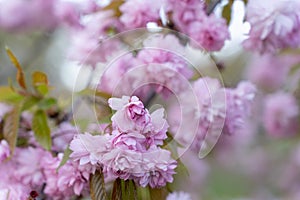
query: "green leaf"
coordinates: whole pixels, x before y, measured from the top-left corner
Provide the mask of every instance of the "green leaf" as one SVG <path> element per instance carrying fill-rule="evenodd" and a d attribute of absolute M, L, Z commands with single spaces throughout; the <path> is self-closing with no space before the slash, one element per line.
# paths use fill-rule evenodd
<path fill-rule="evenodd" d="M 19 127 L 20 115 L 20 105 L 15 105 L 10 112 L 7 113 L 6 116 L 4 120 L 3 133 L 3 137 L 8 143 L 10 147 L 11 152 L 11 156 L 13 153 L 16 145 L 18 132 Z"/>
<path fill-rule="evenodd" d="M 9 55 L 10 60 L 12 63 L 17 69 L 17 74 L 16 79 L 19 85 L 24 89 L 26 89 L 26 87 L 25 76 L 22 68 L 20 64 L 19 63 L 19 62 L 11 50 L 7 47 L 6 46 L 6 50 L 8 57 Z"/>
<path fill-rule="evenodd" d="M 50 129 L 48 125 L 47 118 L 45 111 L 41 110 L 37 110 L 34 114 L 32 122 L 32 127 L 36 139 L 41 145 L 43 147 L 47 150 L 50 150 L 52 141 L 51 140 L 51 134 Z"/>
<path fill-rule="evenodd" d="M 156 200 L 165 200 L 168 194 L 168 192 L 166 188 L 167 187 L 162 187 L 164 188 L 150 188 L 150 191 L 151 199 Z"/>
<path fill-rule="evenodd" d="M 48 94 L 49 90 L 49 86 L 47 85 L 42 84 L 40 85 L 35 86 L 35 90 L 41 95 L 44 96 Z"/>
<path fill-rule="evenodd" d="M 54 98 L 46 98 L 42 100 L 38 103 L 38 106 L 40 109 L 47 110 L 51 108 L 53 106 L 57 104 L 57 100 Z"/>
<path fill-rule="evenodd" d="M 151 194 L 150 196 L 149 186 L 147 187 L 138 187 L 137 190 L 139 199 L 147 200 L 151 200 Z"/>
<path fill-rule="evenodd" d="M 122 200 L 137 200 L 137 191 L 135 183 L 134 184 L 133 180 L 129 180 L 123 181 L 125 180 L 121 180 L 122 192 Z"/>
<path fill-rule="evenodd" d="M 35 89 L 40 95 L 44 96 L 44 95 L 48 94 L 49 90 L 48 79 L 47 75 L 44 73 L 39 71 L 35 71 L 34 73 L 33 71 L 32 78 L 32 84 Z"/>
<path fill-rule="evenodd" d="M 0 101 L 3 101 L 11 103 L 17 103 L 21 101 L 24 97 L 18 94 L 13 90 L 12 89 L 11 87 L 7 86 L 0 86 Z"/>
<path fill-rule="evenodd" d="M 112 96 L 108 93 L 101 91 L 94 90 L 90 89 L 85 89 L 83 90 L 78 92 L 79 95 L 83 95 L 92 96 L 100 97 L 106 99 L 112 98 L 110 97 Z"/>
<path fill-rule="evenodd" d="M 63 157 L 58 167 L 57 168 L 57 172 L 69 159 L 69 157 L 72 152 L 72 151 L 69 147 L 69 146 L 65 149 Z"/>
<path fill-rule="evenodd" d="M 90 182 L 90 191 L 91 199 L 94 200 L 108 200 L 106 193 L 104 178 L 104 176 L 102 170 L 103 169 L 95 171 L 95 174 L 91 175 Z"/>
<path fill-rule="evenodd" d="M 23 102 L 22 111 L 27 110 L 34 106 L 35 105 L 36 105 L 39 100 L 38 98 L 31 96 L 27 97 L 26 97 Z"/>
<path fill-rule="evenodd" d="M 113 186 L 112 197 L 111 199 L 114 200 L 123 200 L 122 197 L 122 190 L 121 179 L 119 178 L 117 178 L 114 182 Z"/>

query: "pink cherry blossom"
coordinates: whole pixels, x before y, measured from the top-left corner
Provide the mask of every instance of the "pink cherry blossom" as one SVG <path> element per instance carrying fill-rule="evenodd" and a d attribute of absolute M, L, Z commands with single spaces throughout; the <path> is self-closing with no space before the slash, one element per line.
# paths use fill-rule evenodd
<path fill-rule="evenodd" d="M 115 145 L 127 146 L 130 149 L 137 150 L 141 152 L 145 151 L 153 145 L 155 146 L 163 144 L 163 140 L 167 138 L 166 132 L 169 126 L 167 122 L 164 117 L 164 109 L 158 109 L 150 114 L 148 110 L 144 106 L 142 102 L 136 96 L 130 97 L 124 96 L 121 98 L 109 98 L 109 104 L 111 108 L 118 111 L 111 117 L 115 129 L 113 132 L 114 138 L 112 142 L 114 146 Z"/>
<path fill-rule="evenodd" d="M 252 106 L 256 93 L 256 88 L 252 83 L 245 81 L 241 81 L 235 89 L 226 89 L 226 117 L 224 131 L 225 134 L 235 134 L 245 126 L 245 121 L 247 118 L 251 113 Z"/>
<path fill-rule="evenodd" d="M 2 139 L 0 143 L 0 164 L 10 156 L 10 149 L 8 144 L 6 140 Z"/>
<path fill-rule="evenodd" d="M 278 89 L 283 85 L 286 80 L 290 66 L 289 61 L 288 61 L 282 57 L 272 55 L 268 54 L 265 54 L 261 56 L 255 56 L 252 61 L 249 67 L 249 79 L 259 87 L 263 89 L 268 91 L 272 91 Z"/>
<path fill-rule="evenodd" d="M 264 122 L 264 126 L 269 134 L 272 136 L 279 137 L 289 136 L 295 134 L 298 126 L 298 122 L 299 108 L 296 101 L 295 97 L 288 93 L 278 92 L 266 97 L 265 102 L 265 108 L 263 118 Z"/>
<path fill-rule="evenodd" d="M 159 10 L 163 5 L 163 1 L 161 0 L 148 1 L 146 0 L 127 0 L 129 1 L 125 1 L 125 3 L 120 6 L 120 10 L 122 13 L 120 20 L 124 25 L 127 29 L 129 29 L 145 27 L 148 22 L 157 22 L 159 18 Z"/>
<path fill-rule="evenodd" d="M 0 16 L 0 27 L 6 30 L 11 31 L 21 31 L 33 29 L 37 29 L 48 30 L 54 28 L 58 23 L 55 18 L 53 11 L 56 0 L 34 0 L 29 2 L 24 0 L 14 0 L 6 2 L 2 1 L 0 4 L 1 9 Z"/>
<path fill-rule="evenodd" d="M 143 173 L 140 174 L 136 176 L 135 181 L 144 188 L 147 184 L 148 185 L 153 188 L 163 187 L 167 184 L 165 183 L 169 183 L 173 182 L 173 176 L 175 173 L 175 169 L 177 166 L 177 162 L 171 158 L 171 154 L 170 151 L 158 148 L 151 151 L 144 153 L 143 154 Z"/>
<path fill-rule="evenodd" d="M 18 170 L 18 168 L 14 160 L 9 160 L 9 161 L 1 163 L 0 166 L 0 175 L 1 179 L 0 184 L 0 199 L 7 200 L 5 199 L 13 200 L 18 199 L 23 200 L 27 200 L 28 195 L 31 190 L 30 186 L 27 185 L 22 183 L 14 176 L 14 172 Z"/>
<path fill-rule="evenodd" d="M 20 148 L 16 149 L 16 154 L 14 157 L 15 162 L 17 167 L 17 169 L 14 173 L 14 175 L 20 183 L 21 183 L 25 185 L 29 185 L 33 188 L 41 188 L 43 183 L 45 180 L 45 178 L 42 170 L 44 166 L 41 162 L 41 159 L 51 153 L 39 148 L 27 147 L 29 148 Z"/>
<path fill-rule="evenodd" d="M 153 188 L 165 186 L 167 182 L 173 182 L 173 174 L 175 174 L 174 170 L 177 166 L 176 161 L 172 159 L 169 151 L 161 149 L 150 150 L 150 151 L 143 153 L 115 148 L 110 152 L 104 155 L 103 161 L 106 171 L 112 171 L 114 175 L 120 178 L 125 180 L 132 179 L 138 184 L 144 187 L 148 185 Z"/>
<path fill-rule="evenodd" d="M 91 14 L 87 16 L 91 19 L 86 22 L 82 23 L 84 27 L 80 30 L 76 29 L 71 32 L 71 44 L 69 50 L 69 59 L 77 61 L 81 64 L 85 64 L 95 68 L 98 63 L 107 61 L 107 58 L 110 56 L 121 47 L 120 42 L 116 39 L 109 39 L 110 35 L 109 34 L 110 30 L 117 31 L 121 26 L 120 24 L 114 16 L 114 13 L 109 10 L 108 11 L 104 11 Z"/>
<path fill-rule="evenodd" d="M 63 199 L 70 198 L 75 195 L 79 195 L 86 189 L 90 174 L 94 172 L 92 168 L 89 168 L 85 166 L 80 166 L 78 162 L 69 161 L 58 169 L 58 168 L 63 156 L 64 155 L 59 153 L 57 157 L 53 157 L 49 155 L 43 158 L 41 162 L 44 167 L 44 172 L 46 180 L 46 186 L 44 190 L 45 194 L 50 195 L 54 199 Z"/>
<path fill-rule="evenodd" d="M 270 0 L 264 1 L 254 0 L 250 0 L 247 5 L 247 21 L 251 24 L 251 29 L 249 34 L 249 38 L 244 43 L 244 47 L 248 49 L 262 53 L 270 52 L 271 53 L 277 52 L 279 49 L 291 47 L 291 48 L 295 48 L 299 47 L 300 43 L 300 32 L 299 28 L 300 24 L 300 15 L 298 11 L 300 7 L 300 3 L 296 0 L 284 1 L 274 1 Z"/>
<path fill-rule="evenodd" d="M 187 193 L 181 191 L 179 192 L 173 192 L 168 195 L 166 199 L 167 200 L 192 200 L 191 196 Z"/>
<path fill-rule="evenodd" d="M 74 135 L 78 134 L 78 132 L 79 130 L 71 124 L 67 122 L 62 122 L 64 123 L 59 124 L 56 130 L 55 130 L 51 133 L 52 137 L 52 150 L 58 152 L 63 152 L 67 147 L 71 140 L 73 139 Z"/>
<path fill-rule="evenodd" d="M 80 165 L 84 165 L 88 164 L 95 165 L 100 161 L 104 153 L 108 151 L 108 148 L 107 143 L 109 139 L 109 135 L 96 135 L 94 136 L 88 133 L 84 133 L 86 134 L 76 134 L 70 144 L 70 148 L 73 152 L 70 156 L 74 161 L 78 161 L 79 160 Z"/>
<path fill-rule="evenodd" d="M 206 16 L 205 9 L 204 11 L 205 6 L 204 2 L 200 0 L 183 0 L 185 1 L 179 0 L 170 0 L 167 2 L 169 2 L 172 12 L 172 21 L 177 29 L 178 29 L 184 33 L 187 33 L 189 28 L 189 24 L 196 21 L 202 22 L 205 16 Z"/>
<path fill-rule="evenodd" d="M 145 109 L 143 104 L 139 99 L 138 97 L 134 96 L 133 97 L 123 96 L 122 99 L 116 98 L 110 98 L 108 102 L 110 107 L 114 110 L 118 110 L 117 111 L 112 117 L 113 126 L 115 126 L 122 132 L 127 132 L 131 130 L 133 130 L 142 131 L 145 127 L 150 121 L 150 115 L 147 109 Z"/>
<path fill-rule="evenodd" d="M 228 29 L 225 19 L 221 18 L 217 18 L 214 14 L 212 14 L 199 21 L 195 21 L 189 24 L 188 28 L 187 33 L 197 44 L 197 46 L 199 46 L 209 51 L 219 51 L 224 45 L 226 40 L 230 39 L 230 35 Z"/>

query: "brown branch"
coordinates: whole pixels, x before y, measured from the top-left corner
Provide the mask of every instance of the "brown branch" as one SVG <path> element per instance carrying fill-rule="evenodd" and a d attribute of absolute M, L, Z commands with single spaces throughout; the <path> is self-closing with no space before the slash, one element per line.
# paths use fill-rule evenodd
<path fill-rule="evenodd" d="M 213 0 L 209 5 L 208 3 L 207 7 L 206 11 L 207 15 L 210 15 L 214 10 L 219 3 L 221 3 L 222 0 Z"/>

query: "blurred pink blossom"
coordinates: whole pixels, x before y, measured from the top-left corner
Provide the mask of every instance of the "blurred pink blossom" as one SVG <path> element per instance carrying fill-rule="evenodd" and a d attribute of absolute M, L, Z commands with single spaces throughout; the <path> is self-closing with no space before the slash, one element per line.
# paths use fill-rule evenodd
<path fill-rule="evenodd" d="M 300 28 L 299 30 L 300 22 L 300 14 L 298 10 L 300 9 L 300 3 L 298 0 L 280 1 L 274 1 L 270 0 L 264 1 L 254 0 L 250 0 L 247 5 L 247 20 L 251 26 L 249 37 L 244 43 L 244 47 L 248 49 L 262 53 L 268 52 L 273 53 L 283 48 L 296 48 L 300 46 Z"/>
<path fill-rule="evenodd" d="M 235 89 L 226 89 L 225 94 L 226 92 L 226 116 L 224 133 L 227 134 L 235 134 L 245 126 L 246 119 L 250 116 L 254 99 L 256 94 L 256 86 L 251 83 L 247 81 L 241 81 Z"/>
<path fill-rule="evenodd" d="M 217 51 L 221 50 L 224 45 L 226 40 L 230 39 L 230 35 L 225 19 L 216 17 L 214 14 L 210 14 L 212 15 L 207 16 L 201 21 L 195 21 L 189 24 L 188 28 L 187 29 L 187 33 L 192 39 L 196 41 L 197 45 L 203 48 L 208 51 Z"/>
<path fill-rule="evenodd" d="M 148 22 L 157 22 L 159 18 L 159 10 L 163 4 L 163 0 L 155 0 L 151 1 L 143 0 L 128 0 L 120 6 L 120 10 L 122 13 L 120 20 L 124 25 L 126 29 L 140 28 L 145 27 Z"/>
<path fill-rule="evenodd" d="M 263 116 L 263 120 L 264 126 L 266 130 L 271 136 L 280 137 L 289 136 L 295 134 L 297 130 L 298 126 L 298 122 L 299 108 L 296 100 L 294 96 L 288 93 L 280 92 L 268 95 L 265 100 L 265 108 Z"/>
<path fill-rule="evenodd" d="M 42 162 L 41 164 L 41 159 L 45 157 L 50 153 L 40 148 L 37 148 L 29 147 L 27 148 L 17 148 L 16 150 L 16 154 L 14 157 L 17 169 L 14 173 L 14 175 L 20 183 L 31 186 L 33 188 L 41 188 L 43 183 L 44 181 L 45 183 L 45 178 L 42 170 L 44 166 Z"/>
<path fill-rule="evenodd" d="M 44 190 L 45 194 L 50 195 L 54 199 L 60 199 L 65 198 L 63 199 L 69 198 L 75 195 L 80 195 L 86 189 L 89 179 L 90 174 L 94 172 L 93 169 L 86 166 L 80 166 L 78 162 L 68 161 L 62 166 L 58 170 L 58 168 L 63 156 L 60 152 L 57 157 L 53 157 L 49 154 L 42 159 L 41 162 L 44 167 L 44 172 L 46 180 L 46 186 Z"/>
<path fill-rule="evenodd" d="M 10 156 L 10 149 L 8 144 L 6 140 L 2 139 L 0 143 L 0 164 Z"/>
<path fill-rule="evenodd" d="M 181 191 L 179 192 L 173 192 L 168 195 L 166 199 L 167 200 L 192 200 L 191 196 L 187 193 Z"/>

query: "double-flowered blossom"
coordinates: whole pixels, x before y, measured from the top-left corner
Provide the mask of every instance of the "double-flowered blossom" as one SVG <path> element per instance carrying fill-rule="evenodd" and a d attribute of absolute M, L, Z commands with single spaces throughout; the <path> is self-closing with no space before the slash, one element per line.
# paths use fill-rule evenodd
<path fill-rule="evenodd" d="M 84 133 L 86 134 L 76 134 L 70 144 L 70 149 L 74 152 L 69 156 L 75 160 L 75 161 L 79 160 L 80 165 L 96 165 L 100 160 L 104 153 L 108 152 L 107 142 L 108 144 L 109 135 L 96 135 L 94 136 L 88 133 Z"/>
<path fill-rule="evenodd" d="M 176 94 L 185 89 L 187 85 L 188 80 L 192 77 L 193 73 L 186 60 L 183 58 L 184 54 L 184 49 L 175 36 L 169 35 L 165 37 L 158 37 L 144 42 L 145 48 L 138 53 L 137 58 L 142 68 L 142 73 L 146 78 L 142 83 L 148 84 L 152 84 L 156 85 L 155 90 L 156 92 L 161 94 L 167 98 L 171 91 Z M 169 48 L 171 43 L 175 49 L 177 46 L 177 51 L 172 51 L 174 50 Z M 167 43 L 169 47 L 164 48 L 163 43 Z M 155 44 L 160 41 L 161 45 L 159 45 L 159 49 Z M 181 51 L 181 54 L 177 54 Z"/>
<path fill-rule="evenodd" d="M 115 17 L 113 11 L 109 10 L 108 11 L 98 12 L 87 15 L 87 19 L 82 22 L 83 28 L 79 29 L 74 29 L 71 38 L 71 46 L 69 49 L 69 58 L 72 60 L 78 61 L 82 64 L 88 65 L 94 68 L 98 62 L 105 62 L 108 56 L 109 56 L 120 47 L 120 43 L 116 40 L 111 39 L 109 40 L 105 40 L 110 36 L 109 33 L 111 31 L 115 31 L 120 28 L 120 24 Z"/>
<path fill-rule="evenodd" d="M 144 187 L 148 185 L 153 188 L 163 186 L 168 182 L 172 182 L 173 178 L 174 170 L 177 166 L 177 162 L 173 160 L 169 151 L 161 148 L 160 146 L 167 137 L 166 133 L 168 128 L 168 125 L 164 116 L 164 109 L 159 109 L 151 113 L 146 109 L 138 97 L 134 96 L 130 97 L 124 96 L 121 98 L 110 98 L 108 102 L 110 107 L 116 111 L 112 118 L 112 131 L 110 134 L 96 135 L 92 135 L 88 133 L 76 135 L 70 145 L 70 149 L 74 152 L 69 156 L 76 161 L 79 160 L 80 165 L 85 165 L 87 164 L 98 167 L 102 167 L 105 173 L 126 180 L 133 180 L 139 185 Z"/>
<path fill-rule="evenodd" d="M 227 134 L 229 135 L 238 133 L 245 125 L 248 116 L 249 116 L 253 101 L 255 96 L 256 90 L 255 86 L 251 83 L 246 81 L 242 82 L 235 88 L 224 88 L 217 79 L 206 77 L 204 77 L 197 80 L 193 83 L 193 93 L 183 93 L 181 98 L 186 100 L 182 104 L 183 107 L 181 113 L 182 117 L 182 121 L 172 119 L 179 116 L 170 113 L 171 130 L 176 133 L 176 138 L 178 138 L 179 142 L 186 145 L 190 143 L 192 148 L 198 152 L 202 145 L 206 145 L 207 140 L 217 140 L 221 133 Z M 191 125 L 183 122 L 187 118 L 190 120 L 197 121 L 198 123 L 197 127 L 191 127 Z M 190 100 L 194 98 L 195 97 L 198 104 L 191 105 Z M 177 108 L 171 107 L 173 113 Z M 192 140 L 189 138 L 195 138 Z"/>
<path fill-rule="evenodd" d="M 247 5 L 247 21 L 251 24 L 251 29 L 249 34 L 249 38 L 244 43 L 245 48 L 262 53 L 269 52 L 273 53 L 280 49 L 289 47 L 294 48 L 299 47 L 300 43 L 300 15 L 299 11 L 300 7 L 300 2 L 297 0 L 291 0 L 275 1 L 269 0 L 265 1 L 255 0 L 250 0 Z"/>
<path fill-rule="evenodd" d="M 17 148 L 16 150 L 16 154 L 14 157 L 14 161 L 17 167 L 17 169 L 14 173 L 14 175 L 20 183 L 25 184 L 23 185 L 28 185 L 33 188 L 41 188 L 43 183 L 45 182 L 45 178 L 42 171 L 44 166 L 42 162 L 40 161 L 50 153 L 40 148 L 36 148 L 30 147 L 27 148 Z"/>
<path fill-rule="evenodd" d="M 99 90 L 103 90 L 111 93 L 115 96 L 129 95 L 136 95 L 143 99 L 148 98 L 149 94 L 153 91 L 160 94 L 164 97 L 169 97 L 172 92 L 176 94 L 188 87 L 189 81 L 193 74 L 193 72 L 184 56 L 185 56 L 186 51 L 184 47 L 174 35 L 169 35 L 153 34 L 143 41 L 143 48 L 139 50 L 135 58 L 132 54 L 126 54 L 121 56 L 112 62 L 107 64 L 107 68 L 102 77 L 98 87 Z"/>
<path fill-rule="evenodd" d="M 251 110 L 252 106 L 255 96 L 256 92 L 256 88 L 252 83 L 245 81 L 241 81 L 236 88 L 232 89 L 226 89 L 226 117 L 224 131 L 225 134 L 234 134 L 241 130 L 245 126 L 245 122 L 248 116 L 249 117 L 251 113 Z"/>
<path fill-rule="evenodd" d="M 162 145 L 163 140 L 167 138 L 166 132 L 169 126 L 166 121 L 163 117 L 164 113 L 164 109 L 162 108 L 159 109 L 150 114 L 138 97 L 134 96 L 130 97 L 126 96 L 121 97 L 123 98 L 113 98 L 109 99 L 109 104 L 112 109 L 117 111 L 112 117 L 112 123 L 115 130 L 112 134 L 116 134 L 116 138 L 113 140 L 113 144 L 120 143 L 119 137 L 121 133 L 129 136 L 125 137 L 120 136 L 124 139 L 123 142 L 130 144 L 132 140 L 135 140 L 137 147 L 135 150 L 141 151 L 141 152 L 145 151 L 152 146 Z M 139 146 L 142 148 L 137 148 Z"/>
<path fill-rule="evenodd" d="M 172 16 L 171 18 L 175 26 L 180 31 L 188 35 L 193 40 L 197 43 L 197 47 L 199 47 L 209 51 L 218 51 L 223 47 L 226 40 L 230 39 L 230 35 L 226 22 L 223 18 L 216 17 L 214 13 L 207 15 L 205 9 L 204 2 L 200 0 L 190 0 L 186 1 L 174 0 L 169 0 L 170 6 L 172 9 Z"/>
<path fill-rule="evenodd" d="M 83 166 L 78 163 L 80 162 L 68 160 L 62 167 L 58 168 L 61 162 L 63 155 L 61 152 L 57 157 L 53 157 L 51 154 L 47 154 L 46 156 L 42 158 L 41 162 L 44 167 L 43 171 L 46 181 L 46 186 L 44 190 L 44 193 L 50 196 L 54 199 L 68 199 L 75 195 L 79 195 L 84 193 L 87 188 L 90 174 L 94 172 L 93 168 L 87 166 Z"/>
<path fill-rule="evenodd" d="M 125 3 L 120 6 L 120 10 L 122 13 L 121 18 L 120 16 L 120 21 L 124 24 L 125 28 L 129 29 L 146 27 L 147 23 L 150 22 L 156 22 L 160 19 L 159 13 L 160 9 L 164 4 L 163 5 L 164 0 L 155 0 L 151 1 L 143 0 L 126 0 Z"/>
<path fill-rule="evenodd" d="M 265 128 L 269 134 L 276 137 L 280 137 L 289 136 L 295 134 L 297 130 L 298 126 L 299 107 L 298 107 L 296 98 L 292 95 L 288 93 L 281 92 L 277 92 L 266 97 L 265 102 L 265 108 L 263 118 Z"/>

